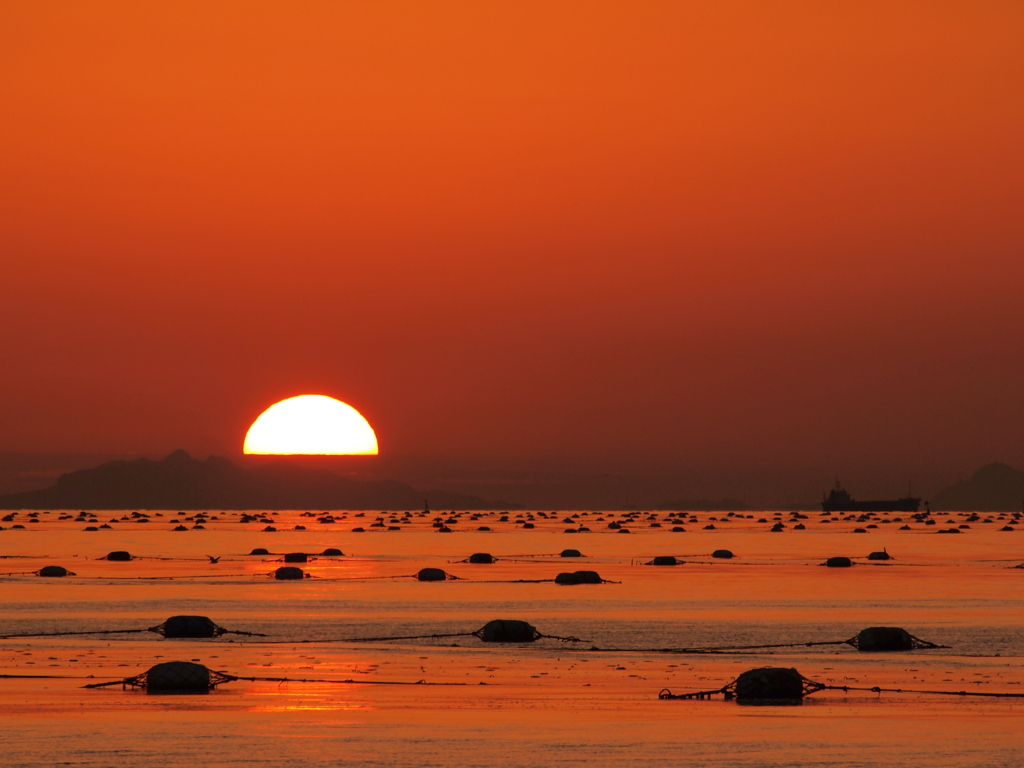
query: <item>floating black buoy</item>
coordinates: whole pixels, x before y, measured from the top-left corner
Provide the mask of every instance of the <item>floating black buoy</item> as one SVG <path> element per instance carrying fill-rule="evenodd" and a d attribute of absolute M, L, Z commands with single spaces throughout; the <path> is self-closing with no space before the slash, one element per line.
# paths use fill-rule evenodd
<path fill-rule="evenodd" d="M 74 574 L 71 574 L 68 570 L 61 566 L 49 565 L 41 568 L 38 572 L 38 576 L 43 577 L 63 577 Z"/>
<path fill-rule="evenodd" d="M 114 552 L 109 552 L 105 559 L 109 561 L 131 561 L 133 558 L 129 552 L 125 551 L 112 551 Z"/>
<path fill-rule="evenodd" d="M 343 556 L 342 550 L 335 548 L 327 548 L 320 554 L 323 556 L 331 556 L 336 557 Z"/>
<path fill-rule="evenodd" d="M 596 571 L 578 571 L 574 572 L 567 572 L 559 573 L 555 579 L 555 583 L 561 585 L 598 584 L 603 583 L 603 580 Z"/>
<path fill-rule="evenodd" d="M 561 551 L 560 556 L 564 558 L 583 557 L 580 551 L 576 549 L 565 549 Z"/>
<path fill-rule="evenodd" d="M 436 568 L 423 568 L 417 573 L 416 577 L 418 581 L 425 582 L 443 581 L 447 579 L 447 575 L 444 570 Z"/>
<path fill-rule="evenodd" d="M 217 634 L 217 626 L 212 620 L 204 616 L 180 615 L 167 618 L 162 627 L 162 632 L 165 638 L 214 638 Z"/>
<path fill-rule="evenodd" d="M 284 562 L 289 563 L 306 563 L 308 560 L 307 554 L 300 552 L 296 552 L 294 553 L 288 553 L 284 555 Z"/>
<path fill-rule="evenodd" d="M 518 643 L 533 642 L 540 637 L 540 633 L 529 623 L 519 620 L 496 620 L 489 621 L 480 631 L 478 635 L 483 642 L 510 643 Z"/>
<path fill-rule="evenodd" d="M 884 549 L 881 551 L 872 552 L 866 557 L 870 561 L 887 561 L 893 558 Z"/>
<path fill-rule="evenodd" d="M 804 694 L 804 682 L 802 676 L 795 668 L 766 667 L 746 671 L 739 676 L 735 683 L 735 694 L 737 703 L 756 705 L 802 705 Z"/>
<path fill-rule="evenodd" d="M 710 556 L 714 558 L 725 559 L 730 559 L 734 557 L 734 553 L 732 551 L 725 549 L 720 549 L 714 551 Z"/>
<path fill-rule="evenodd" d="M 495 562 L 495 558 L 488 553 L 474 553 L 469 557 L 468 562 L 475 564 L 491 564 Z"/>
<path fill-rule="evenodd" d="M 203 665 L 190 662 L 176 661 L 158 664 L 148 670 L 145 677 L 145 686 L 148 694 L 203 694 L 209 692 L 211 680 L 210 670 Z"/>
<path fill-rule="evenodd" d="M 658 566 L 674 566 L 678 564 L 677 559 L 673 556 L 656 556 L 647 564 Z"/>
<path fill-rule="evenodd" d="M 274 573 L 275 579 L 280 580 L 296 580 L 303 579 L 305 575 L 301 568 L 290 566 L 284 566 L 276 569 Z"/>
<path fill-rule="evenodd" d="M 831 568 L 842 568 L 851 567 L 853 564 L 849 557 L 831 557 L 826 560 L 825 565 Z"/>
<path fill-rule="evenodd" d="M 268 550 L 264 548 L 253 548 L 249 554 L 255 556 L 264 555 L 268 555 L 270 554 Z"/>
<path fill-rule="evenodd" d="M 912 650 L 914 646 L 914 639 L 906 630 L 896 627 L 871 627 L 863 630 L 856 636 L 856 646 L 859 651 L 866 652 L 882 652 Z"/>

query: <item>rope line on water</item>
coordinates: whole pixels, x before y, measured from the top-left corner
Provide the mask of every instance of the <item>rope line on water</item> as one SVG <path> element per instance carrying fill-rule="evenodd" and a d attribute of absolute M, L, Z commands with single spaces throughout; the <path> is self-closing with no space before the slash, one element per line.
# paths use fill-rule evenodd
<path fill-rule="evenodd" d="M 164 624 L 152 626 L 154 627 L 116 630 L 66 631 L 35 633 L 28 633 L 0 635 L 0 640 L 26 638 L 36 638 L 91 635 L 134 634 L 147 632 L 164 635 Z M 230 630 L 214 624 L 213 636 L 217 637 L 227 634 L 257 637 L 267 637 L 264 633 Z M 190 638 L 194 639 L 207 639 L 205 638 Z"/>
<path fill-rule="evenodd" d="M 346 638 L 334 640 L 322 641 L 320 642 L 375 642 L 397 640 L 434 639 L 475 636 L 473 632 L 461 632 L 459 633 L 444 633 L 424 635 L 359 638 Z"/>
<path fill-rule="evenodd" d="M 218 685 L 229 682 L 240 681 L 290 683 L 311 683 L 357 685 L 410 686 L 464 686 L 468 684 L 460 682 L 428 682 L 424 680 L 409 681 L 358 680 L 350 678 L 341 680 L 279 677 L 237 676 L 222 672 L 208 670 L 209 679 L 208 688 L 214 688 Z M 147 671 L 139 675 L 105 682 L 88 684 L 82 687 L 86 689 L 98 689 L 121 685 L 123 690 L 129 687 L 136 688 L 148 688 Z"/>
<path fill-rule="evenodd" d="M 588 650 L 599 652 L 667 653 L 682 654 L 726 654 L 747 651 L 787 648 L 808 647 L 838 645 L 847 645 L 859 649 L 859 635 L 845 640 L 822 641 L 770 644 L 726 646 L 713 646 L 682 648 L 658 648 L 636 649 L 606 648 L 594 647 Z M 904 650 L 935 649 L 948 649 L 950 646 L 936 644 L 907 633 L 912 645 Z"/>
<path fill-rule="evenodd" d="M 36 674 L 32 675 L 26 674 L 0 674 L 0 679 L 95 679 L 94 675 L 46 675 Z"/>
<path fill-rule="evenodd" d="M 956 691 L 891 688 L 879 686 L 864 687 L 831 685 L 815 681 L 805 677 L 794 670 L 775 670 L 793 673 L 798 679 L 803 688 L 798 698 L 786 697 L 792 703 L 797 703 L 805 697 L 822 690 L 855 691 L 878 693 L 904 693 L 926 695 L 937 695 L 967 697 L 1002 698 L 1024 698 L 1024 693 L 1004 692 Z M 737 687 L 740 677 L 720 688 L 675 694 L 669 689 L 662 689 L 657 696 L 662 700 L 710 700 L 713 696 L 721 694 L 727 701 L 737 697 Z M 761 672 L 770 670 L 755 670 L 751 672 Z"/>
<path fill-rule="evenodd" d="M 459 637 L 476 637 L 483 640 L 486 628 L 481 628 L 473 632 L 441 633 L 406 636 L 394 636 L 363 638 L 345 638 L 334 640 L 324 640 L 315 642 L 373 642 L 428 639 L 441 639 Z M 544 634 L 534 630 L 532 639 L 552 639 L 564 642 L 587 642 L 575 637 L 564 637 Z"/>
<path fill-rule="evenodd" d="M 903 693 L 982 697 L 1011 698 L 1024 698 L 1024 693 L 1000 692 L 945 691 L 891 688 L 885 688 L 877 686 L 866 687 L 823 685 L 822 690 L 861 691 L 879 693 Z"/>

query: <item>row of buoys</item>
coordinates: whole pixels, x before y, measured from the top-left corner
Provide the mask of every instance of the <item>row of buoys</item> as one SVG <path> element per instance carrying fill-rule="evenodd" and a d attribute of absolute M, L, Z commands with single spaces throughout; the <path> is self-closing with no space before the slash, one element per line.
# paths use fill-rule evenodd
<path fill-rule="evenodd" d="M 674 556 L 656 556 L 645 565 L 662 566 L 674 566 L 684 563 Z M 828 558 L 824 564 L 828 567 L 835 568 L 850 567 L 854 564 L 850 558 L 842 556 Z M 885 561 L 893 559 L 886 550 L 869 553 L 866 559 L 870 561 Z M 711 554 L 712 558 L 730 559 L 736 556 L 729 550 L 716 550 Z"/>
<path fill-rule="evenodd" d="M 794 668 L 762 667 L 744 671 L 735 680 L 718 689 L 676 695 L 664 688 L 658 695 L 659 699 L 706 700 L 718 694 L 741 705 L 780 706 L 801 705 L 807 696 L 823 690 L 886 692 L 904 692 L 900 689 L 827 685 L 807 678 Z M 118 685 L 127 688 L 142 688 L 149 694 L 206 694 L 220 684 L 240 680 L 261 680 L 284 681 L 280 678 L 243 678 L 212 670 L 197 662 L 171 661 L 154 665 L 142 674 L 122 680 L 89 684 L 86 688 L 101 688 Z M 1023 693 L 992 693 L 957 691 L 911 690 L 905 692 L 958 696 L 982 696 L 1008 698 L 1023 698 Z"/>
<path fill-rule="evenodd" d="M 851 558 L 840 556 L 828 558 L 823 565 L 833 568 L 843 568 L 850 567 L 854 564 Z M 886 561 L 894 559 L 884 548 L 883 550 L 869 553 L 866 559 L 870 561 Z"/>
<path fill-rule="evenodd" d="M 499 559 L 488 553 L 474 553 L 464 561 L 473 564 L 494 564 Z M 58 577 L 74 574 L 58 566 L 47 566 L 37 572 L 39 576 Z M 674 556 L 656 556 L 646 564 L 660 566 L 674 566 L 682 562 Z M 100 558 L 108 561 L 130 561 L 135 558 L 127 551 L 112 551 Z M 303 552 L 284 553 L 283 560 L 287 563 L 306 563 L 311 556 Z M 829 557 L 824 564 L 828 567 L 849 567 L 854 564 L 849 557 Z M 870 553 L 866 558 L 871 561 L 885 561 L 893 558 L 886 550 Z M 730 559 L 736 556 L 731 550 L 720 549 L 712 552 L 711 557 L 721 559 Z M 334 557 L 343 556 L 342 550 L 335 548 L 326 548 L 319 556 Z M 579 550 L 567 549 L 560 552 L 560 557 L 583 557 Z M 254 548 L 249 554 L 253 556 L 262 556 L 271 554 L 266 548 Z M 433 575 L 424 577 L 416 576 L 422 581 L 444 580 Z M 441 569 L 423 569 L 423 571 L 438 571 Z"/>
<path fill-rule="evenodd" d="M 474 553 L 462 562 L 467 562 L 473 564 L 492 564 L 498 561 L 499 558 L 495 557 L 489 553 Z M 559 557 L 564 558 L 576 558 L 583 557 L 582 553 L 576 549 L 564 549 L 559 553 Z"/>
<path fill-rule="evenodd" d="M 605 582 L 596 571 L 576 571 L 559 573 L 554 579 L 554 583 L 561 585 L 600 584 Z M 423 582 L 443 581 L 447 579 L 453 579 L 457 578 L 439 568 L 423 568 L 416 575 L 417 580 Z"/>
<path fill-rule="evenodd" d="M 99 559 L 110 561 L 132 561 L 134 558 L 132 554 L 126 551 L 112 551 Z M 293 553 L 287 553 L 283 555 L 285 562 L 306 562 L 311 555 L 301 552 L 295 552 Z M 342 550 L 335 548 L 325 548 L 319 556 L 336 557 L 343 556 Z M 272 554 L 265 548 L 254 548 L 249 554 L 253 556 L 266 555 Z"/>
<path fill-rule="evenodd" d="M 571 573 L 560 573 L 554 581 L 559 584 L 603 583 L 601 579 L 593 581 L 591 576 L 578 574 L 596 574 L 592 571 L 579 571 Z M 416 575 L 417 580 L 426 582 L 447 580 L 457 578 L 438 568 L 423 568 Z M 272 572 L 277 580 L 294 580 L 309 577 L 301 569 L 294 567 L 281 567 Z M 62 577 L 75 574 L 60 566 L 46 566 L 35 573 L 43 577 Z M 673 556 L 656 556 L 646 565 L 663 566 L 676 566 L 684 562 Z M 849 557 L 839 556 L 826 559 L 824 566 L 832 568 L 845 568 L 854 565 Z M 488 553 L 474 553 L 465 562 L 476 564 L 490 564 L 498 560 Z M 284 563 L 306 563 L 310 559 L 306 553 L 288 553 L 283 556 Z M 127 561 L 134 558 L 127 552 L 110 552 L 104 559 L 115 561 Z M 868 556 L 868 560 L 887 560 L 892 558 L 885 552 L 875 552 Z M 728 550 L 716 550 L 711 557 L 730 558 L 735 556 Z M 341 556 L 340 550 L 325 550 L 326 556 Z M 270 555 L 266 550 L 260 549 L 250 553 L 256 555 Z"/>
<path fill-rule="evenodd" d="M 741 704 L 772 705 L 799 705 L 807 695 L 828 688 L 851 690 L 846 686 L 829 686 L 806 678 L 793 668 L 761 667 L 743 672 L 735 680 L 719 689 L 686 693 L 677 695 L 665 688 L 658 694 L 661 699 L 708 699 L 718 693 Z M 213 671 L 195 662 L 163 662 L 134 677 L 114 682 L 91 684 L 86 688 L 97 688 L 120 684 L 124 687 L 144 688 L 150 693 L 204 693 L 222 683 L 241 678 Z M 494 619 L 475 632 L 374 639 L 379 640 L 467 636 L 472 635 L 487 643 L 531 643 L 546 636 L 524 620 Z M 916 638 L 904 629 L 895 627 L 872 627 L 861 631 L 856 638 L 860 651 L 890 651 L 913 650 Z M 166 637 L 212 637 L 225 631 L 205 616 L 175 616 L 149 631 L 160 631 Z M 961 692 L 922 691 L 926 693 L 965 695 Z M 854 690 L 881 691 L 880 687 Z M 576 637 L 554 639 L 578 641 Z"/>

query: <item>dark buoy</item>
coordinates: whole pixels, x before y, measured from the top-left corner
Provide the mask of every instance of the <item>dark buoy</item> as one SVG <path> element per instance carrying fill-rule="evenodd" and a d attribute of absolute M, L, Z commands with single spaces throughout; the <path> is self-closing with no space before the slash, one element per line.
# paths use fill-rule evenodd
<path fill-rule="evenodd" d="M 881 551 L 872 552 L 866 557 L 870 561 L 887 561 L 893 558 L 884 549 Z"/>
<path fill-rule="evenodd" d="M 596 571 L 577 571 L 575 572 L 567 572 L 559 573 L 555 579 L 555 583 L 561 585 L 600 584 L 604 582 Z"/>
<path fill-rule="evenodd" d="M 125 551 L 112 551 L 114 552 L 109 552 L 105 559 L 109 561 L 131 561 L 133 558 L 129 552 Z"/>
<path fill-rule="evenodd" d="M 444 570 L 436 568 L 423 568 L 417 573 L 416 577 L 418 581 L 425 582 L 443 581 L 447 579 L 447 575 Z"/>
<path fill-rule="evenodd" d="M 214 638 L 217 634 L 217 627 L 212 620 L 204 616 L 181 615 L 168 618 L 164 623 L 162 628 L 164 637 L 169 638 Z"/>
<path fill-rule="evenodd" d="M 540 633 L 529 623 L 519 620 L 491 620 L 480 630 L 478 635 L 483 642 L 510 643 L 518 643 L 533 642 L 540 637 Z"/>
<path fill-rule="evenodd" d="M 276 569 L 274 573 L 275 579 L 280 580 L 299 580 L 304 578 L 305 574 L 300 568 L 292 566 L 284 566 Z"/>
<path fill-rule="evenodd" d="M 307 554 L 300 552 L 296 552 L 294 553 L 288 553 L 284 555 L 284 562 L 289 563 L 306 563 L 308 560 Z"/>
<path fill-rule="evenodd" d="M 725 549 L 719 549 L 714 551 L 710 556 L 714 558 L 725 559 L 730 559 L 734 557 L 734 553 L 732 551 Z"/>
<path fill-rule="evenodd" d="M 849 557 L 831 557 L 826 560 L 825 565 L 830 568 L 844 568 L 851 567 L 853 564 Z"/>
<path fill-rule="evenodd" d="M 264 548 L 253 548 L 249 554 L 255 556 L 264 555 L 268 555 L 270 554 L 268 550 Z"/>
<path fill-rule="evenodd" d="M 673 556 L 656 556 L 647 564 L 658 566 L 674 566 L 678 564 L 677 559 Z"/>
<path fill-rule="evenodd" d="M 872 627 L 862 630 L 856 637 L 856 646 L 859 651 L 866 652 L 880 652 L 912 650 L 914 646 L 913 638 L 906 630 L 896 627 Z"/>
<path fill-rule="evenodd" d="M 204 694 L 209 692 L 211 680 L 210 670 L 203 665 L 190 662 L 175 661 L 158 664 L 146 671 L 145 682 L 147 693 L 154 694 Z"/>
<path fill-rule="evenodd" d="M 804 687 L 803 678 L 795 668 L 766 667 L 746 671 L 737 678 L 735 686 L 736 701 L 740 704 L 763 705 L 801 705 L 804 695 Z"/>
<path fill-rule="evenodd" d="M 565 549 L 560 552 L 560 557 L 566 558 L 579 557 L 583 557 L 580 551 L 576 549 Z"/>
<path fill-rule="evenodd" d="M 339 549 L 335 548 L 327 548 L 320 554 L 323 556 L 329 556 L 336 557 L 343 556 L 343 552 Z"/>
<path fill-rule="evenodd" d="M 54 565 L 49 565 L 41 568 L 38 572 L 38 576 L 43 577 L 64 577 L 73 574 L 63 567 Z"/>
<path fill-rule="evenodd" d="M 488 553 L 474 553 L 469 557 L 468 562 L 475 564 L 491 564 L 495 562 L 495 558 Z"/>

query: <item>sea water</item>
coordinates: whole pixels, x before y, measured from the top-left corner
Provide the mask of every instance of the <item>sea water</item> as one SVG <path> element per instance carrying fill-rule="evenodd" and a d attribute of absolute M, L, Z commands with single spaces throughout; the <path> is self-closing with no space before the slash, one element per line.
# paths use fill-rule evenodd
<path fill-rule="evenodd" d="M 943 536 L 922 525 L 900 532 L 894 523 L 862 534 L 809 519 L 807 530 L 770 533 L 767 525 L 735 520 L 709 531 L 691 523 L 680 533 L 634 521 L 627 536 L 591 523 L 593 532 L 564 534 L 564 524 L 537 518 L 534 531 L 488 516 L 440 534 L 422 517 L 395 530 L 350 531 L 374 516 L 321 524 L 295 513 L 272 512 L 276 533 L 222 512 L 202 530 L 172 531 L 171 521 L 188 513 L 167 512 L 147 524 L 117 521 L 111 530 L 83 531 L 84 523 L 44 515 L 24 530 L 0 530 L 0 603 L 0 634 L 147 628 L 177 614 L 204 614 L 228 629 L 266 634 L 262 637 L 229 634 L 215 640 L 171 640 L 149 633 L 0 639 L 0 705 L 4 766 L 320 766 L 617 766 L 669 761 L 692 766 L 1018 766 L 1024 753 L 1024 699 L 824 690 L 795 707 L 751 707 L 724 700 L 660 701 L 657 693 L 718 689 L 748 668 L 794 666 L 806 677 L 829 685 L 1024 694 L 1024 572 L 1021 533 L 999 531 L 1002 521 Z M 119 686 L 86 690 L 82 685 L 130 677 L 167 660 L 193 660 L 238 677 L 289 678 L 289 682 L 233 681 L 203 696 L 153 696 Z M 877 625 L 899 626 L 946 649 L 870 655 L 841 644 L 719 654 L 668 653 L 666 649 L 838 641 Z M 578 643 L 547 639 L 520 645 L 484 644 L 473 636 L 397 641 L 349 642 L 354 639 L 472 632 L 493 618 L 526 619 L 545 635 L 580 638 Z M 337 546 L 346 556 L 298 564 L 311 578 L 280 582 L 270 576 L 286 552 L 316 553 Z M 561 587 L 550 581 L 558 572 L 597 570 L 607 583 Z M 412 577 L 422 567 L 440 567 L 458 579 L 427 584 Z M 30 573 L 46 564 L 63 565 L 78 575 L 46 580 Z M 646 565 L 655 555 L 674 555 L 686 562 L 669 568 Z M 474 552 L 489 552 L 499 560 L 487 566 L 461 562 Z M 852 569 L 823 568 L 827 556 L 854 557 Z M 895 559 L 871 564 L 863 556 L 886 547 Z M 113 549 L 134 554 L 130 563 L 98 559 Z M 735 552 L 732 561 L 709 558 L 720 547 Z M 564 548 L 581 549 L 584 558 L 560 558 Z M 266 547 L 273 555 L 249 556 L 253 547 Z M 122 512 L 101 512 L 97 519 L 121 518 Z"/>

